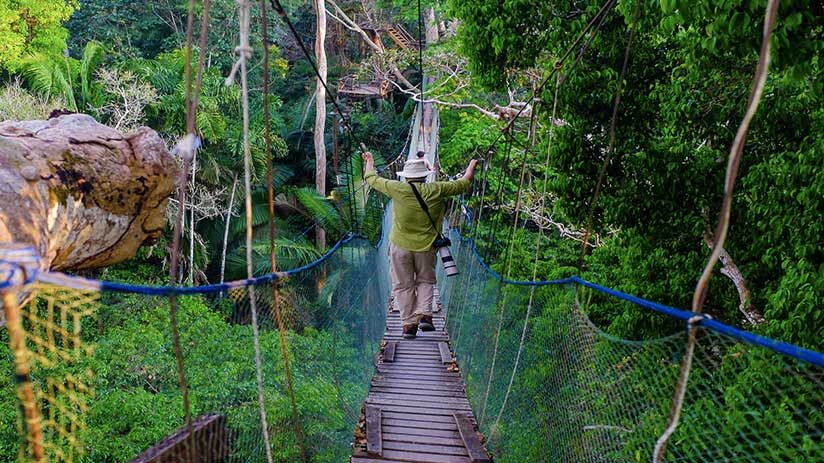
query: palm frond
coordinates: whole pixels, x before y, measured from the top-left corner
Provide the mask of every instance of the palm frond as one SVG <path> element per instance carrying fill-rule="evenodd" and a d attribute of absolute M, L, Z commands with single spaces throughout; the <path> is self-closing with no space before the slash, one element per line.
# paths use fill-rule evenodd
<path fill-rule="evenodd" d="M 72 75 L 68 58 L 65 58 L 65 66 L 57 65 L 53 66 L 54 72 L 53 80 L 54 84 L 53 89 L 58 90 L 73 111 L 77 111 L 78 109 L 72 82 Z"/>
<path fill-rule="evenodd" d="M 56 96 L 53 92 L 54 84 L 54 62 L 42 55 L 36 54 L 28 57 L 23 60 L 22 69 L 22 73 L 25 79 L 32 91 L 48 96 Z"/>
<path fill-rule="evenodd" d="M 84 104 L 88 105 L 94 102 L 95 98 L 92 87 L 92 79 L 94 72 L 97 67 L 103 60 L 105 50 L 101 43 L 94 41 L 89 41 L 84 48 L 82 57 L 80 61 L 80 69 L 79 73 L 81 82 L 81 97 Z"/>
<path fill-rule="evenodd" d="M 321 225 L 325 230 L 337 232 L 339 235 L 345 231 L 345 226 L 340 213 L 336 207 L 328 200 L 313 189 L 309 187 L 293 189 L 292 193 L 298 201 L 305 209 L 309 218 L 316 223 Z"/>
<path fill-rule="evenodd" d="M 275 239 L 275 248 L 278 270 L 282 271 L 306 265 L 320 258 L 321 254 L 308 240 L 301 238 L 296 240 L 280 237 Z M 253 268 L 255 275 L 262 275 L 270 272 L 269 244 L 267 240 L 259 240 L 254 242 L 252 246 L 253 253 Z M 244 278 L 246 274 L 246 246 L 237 246 L 227 257 L 227 275 L 233 279 Z"/>

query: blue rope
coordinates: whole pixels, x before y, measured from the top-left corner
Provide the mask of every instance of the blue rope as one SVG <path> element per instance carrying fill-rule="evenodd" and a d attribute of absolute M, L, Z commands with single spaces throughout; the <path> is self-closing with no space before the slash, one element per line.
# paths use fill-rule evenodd
<path fill-rule="evenodd" d="M 552 285 L 575 284 L 593 289 L 616 298 L 630 302 L 638 306 L 687 322 L 698 319 L 695 324 L 716 332 L 749 344 L 765 348 L 820 367 L 824 367 L 824 354 L 746 331 L 731 326 L 709 318 L 704 315 L 668 306 L 641 298 L 618 290 L 600 285 L 583 279 L 577 276 L 573 276 L 561 279 L 535 281 L 506 279 L 490 268 L 480 255 L 473 239 L 462 237 L 456 228 L 452 231 L 457 233 L 463 241 L 469 244 L 475 257 L 482 267 L 496 279 L 508 285 L 537 287 Z"/>
<path fill-rule="evenodd" d="M 730 326 L 696 313 L 668 306 L 641 298 L 621 291 L 594 283 L 575 276 L 560 279 L 535 281 L 507 279 L 491 268 L 481 256 L 473 239 L 463 237 L 457 229 L 452 229 L 461 241 L 469 245 L 475 258 L 485 271 L 504 284 L 519 286 L 534 287 L 575 284 L 586 287 L 650 310 L 687 322 L 692 321 L 708 329 L 749 344 L 762 347 L 820 367 L 824 367 L 824 354 L 784 342 L 772 339 Z M 256 278 L 240 280 L 225 283 L 192 287 L 134 285 L 105 281 L 100 282 L 72 276 L 61 277 L 70 284 L 74 280 L 79 286 L 95 286 L 102 290 L 160 296 L 205 294 L 222 292 L 237 288 L 261 284 L 289 277 L 311 270 L 327 260 L 344 245 L 356 239 L 367 239 L 362 235 L 350 232 L 319 258 L 308 264 L 287 271 L 272 273 Z M 27 276 L 27 283 L 39 276 L 36 274 Z M 10 282 L 3 280 L 0 284 L 0 290 Z M 19 263 L 0 262 L 10 264 L 20 265 Z"/>
<path fill-rule="evenodd" d="M 61 281 L 65 281 L 67 286 L 72 286 L 72 282 L 76 282 L 75 286 L 82 287 L 95 287 L 101 290 L 159 296 L 204 294 L 224 292 L 231 289 L 261 284 L 290 277 L 312 269 L 329 259 L 334 253 L 344 245 L 356 239 L 366 239 L 362 235 L 351 233 L 340 240 L 321 257 L 310 263 L 287 271 L 277 272 L 250 279 L 238 280 L 221 284 L 216 284 L 190 287 L 168 286 L 157 286 L 137 285 L 106 281 L 98 281 L 67 275 L 61 275 Z M 43 280 L 49 282 L 48 274 Z"/>

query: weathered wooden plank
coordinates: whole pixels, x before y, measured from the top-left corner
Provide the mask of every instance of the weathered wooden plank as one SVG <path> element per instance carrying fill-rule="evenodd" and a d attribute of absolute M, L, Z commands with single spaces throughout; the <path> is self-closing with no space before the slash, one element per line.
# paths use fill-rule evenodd
<path fill-rule="evenodd" d="M 470 404 L 454 403 L 439 403 L 423 402 L 412 400 L 404 400 L 377 398 L 367 397 L 367 403 L 381 406 L 385 405 L 401 407 L 406 407 L 411 410 L 419 409 L 426 410 L 436 409 L 458 411 L 470 411 L 471 409 Z"/>
<path fill-rule="evenodd" d="M 419 436 L 438 437 L 456 439 L 462 439 L 458 431 L 440 430 L 415 428 L 398 426 L 384 426 L 384 432 L 388 433 L 412 436 Z"/>
<path fill-rule="evenodd" d="M 470 459 L 464 456 L 450 455 L 442 455 L 401 451 L 392 450 L 392 451 L 387 450 L 383 458 L 377 459 L 368 457 L 368 454 L 354 454 L 351 460 L 352 463 L 366 463 L 387 462 L 385 461 L 396 462 L 429 463 L 471 463 Z"/>
<path fill-rule="evenodd" d="M 475 425 L 469 418 L 467 414 L 461 413 L 454 414 L 461 438 L 463 441 L 469 454 L 472 463 L 490 463 L 491 461 L 479 438 Z"/>
<path fill-rule="evenodd" d="M 384 433 L 384 440 L 387 442 L 391 441 L 396 442 L 404 442 L 426 444 L 448 445 L 453 446 L 464 446 L 463 441 L 459 438 L 446 438 L 427 436 L 417 436 L 405 434 L 396 434 Z"/>
<path fill-rule="evenodd" d="M 162 440 L 152 447 L 133 459 L 130 463 L 162 463 L 182 461 L 188 457 L 190 450 L 190 443 L 194 442 L 196 448 L 195 452 L 199 461 L 209 463 L 226 461 L 230 452 L 230 445 L 229 435 L 226 428 L 226 420 L 224 416 L 213 414 L 206 414 L 195 419 L 192 424 L 194 439 L 190 437 L 188 427 L 184 425 L 175 432 Z"/>
<path fill-rule="evenodd" d="M 379 365 L 380 368 L 386 371 L 401 371 L 411 373 L 419 372 L 424 373 L 442 374 L 449 373 L 457 374 L 457 372 L 452 372 L 448 371 L 447 367 L 440 363 L 432 365 L 419 364 L 409 365 Z"/>
<path fill-rule="evenodd" d="M 420 453 L 392 450 L 386 450 L 383 455 L 387 458 L 395 458 L 404 461 L 416 463 L 472 463 L 471 459 L 463 456 L 449 455 L 443 455 L 427 453 Z"/>
<path fill-rule="evenodd" d="M 425 414 L 414 412 L 409 412 L 405 413 L 401 412 L 392 412 L 382 409 L 382 417 L 384 420 L 389 419 L 394 419 L 403 420 L 408 423 L 422 422 L 429 423 L 440 423 L 455 424 L 454 416 Z"/>
<path fill-rule="evenodd" d="M 452 417 L 454 412 L 460 410 L 452 410 L 444 408 L 432 408 L 414 407 L 383 404 L 379 407 L 382 409 L 382 413 L 387 412 L 395 412 L 404 413 L 417 412 L 426 415 L 438 415 Z M 387 431 L 384 428 L 383 432 L 385 436 Z"/>
<path fill-rule="evenodd" d="M 438 345 L 440 353 L 441 361 L 443 364 L 453 363 L 454 361 L 452 354 L 448 345 L 446 342 L 440 342 Z"/>
<path fill-rule="evenodd" d="M 405 389 L 394 387 L 388 387 L 373 386 L 372 391 L 378 393 L 385 395 L 417 397 L 430 397 L 459 398 L 465 398 L 464 392 L 460 390 L 443 391 L 438 388 L 422 389 L 418 388 L 410 389 Z"/>
<path fill-rule="evenodd" d="M 422 405 L 426 404 L 443 405 L 469 405 L 469 401 L 464 397 L 449 397 L 426 395 L 400 394 L 386 393 L 377 392 L 373 391 L 368 397 L 374 400 L 393 400 L 410 401 L 414 403 Z"/>
<path fill-rule="evenodd" d="M 450 372 L 440 364 L 437 370 L 430 369 L 432 368 L 421 367 L 399 366 L 378 364 L 378 370 L 382 372 L 385 371 L 389 371 L 399 373 L 405 373 L 414 375 L 416 374 L 432 376 L 460 377 L 459 372 Z"/>
<path fill-rule="evenodd" d="M 437 369 L 442 371 L 447 369 L 442 364 L 439 358 L 435 359 L 435 358 L 424 360 L 418 360 L 407 358 L 402 361 L 399 360 L 397 355 L 392 362 L 394 366 L 401 368 L 405 367 L 420 368 L 432 368 Z"/>
<path fill-rule="evenodd" d="M 384 348 L 383 355 L 383 362 L 389 363 L 393 363 L 395 361 L 396 347 L 397 343 L 394 341 L 389 341 Z"/>
<path fill-rule="evenodd" d="M 392 450 L 407 451 L 423 453 L 432 453 L 446 455 L 451 455 L 468 456 L 466 449 L 462 446 L 450 446 L 426 444 L 417 444 L 397 442 L 387 442 L 385 446 L 386 450 Z"/>
<path fill-rule="evenodd" d="M 444 398 L 444 400 L 421 400 L 417 397 L 397 396 L 390 396 L 388 397 L 371 397 L 367 398 L 367 403 L 379 406 L 387 405 L 394 406 L 404 406 L 409 407 L 411 411 L 421 410 L 426 411 L 429 409 L 448 409 L 459 412 L 462 411 L 470 411 L 472 406 L 467 402 L 461 402 L 460 399 L 454 399 Z"/>
<path fill-rule="evenodd" d="M 391 462 L 402 462 L 402 460 L 388 460 L 381 458 L 377 459 L 373 458 L 356 456 L 352 456 L 349 463 L 383 463 L 388 461 Z"/>
<path fill-rule="evenodd" d="M 378 387 L 402 389 L 423 390 L 434 390 L 464 393 L 464 388 L 462 383 L 455 381 L 446 381 L 420 382 L 413 379 L 397 379 L 396 378 L 374 378 L 370 384 L 374 387 Z"/>
<path fill-rule="evenodd" d="M 461 384 L 459 379 L 446 377 L 428 377 L 411 375 L 407 374 L 389 372 L 381 373 L 380 380 L 393 380 L 416 381 L 428 384 L 440 384 L 457 386 Z"/>
<path fill-rule="evenodd" d="M 412 421 L 401 419 L 395 419 L 385 418 L 382 422 L 388 426 L 398 426 L 431 429 L 457 431 L 457 427 L 455 423 L 434 422 L 424 421 Z"/>
<path fill-rule="evenodd" d="M 440 356 L 439 352 L 433 351 L 423 351 L 413 352 L 401 350 L 396 347 L 395 352 L 395 361 L 440 361 Z"/>
<path fill-rule="evenodd" d="M 367 441 L 367 452 L 374 455 L 382 455 L 382 435 L 381 410 L 379 407 L 373 406 L 367 404 L 365 412 Z"/>

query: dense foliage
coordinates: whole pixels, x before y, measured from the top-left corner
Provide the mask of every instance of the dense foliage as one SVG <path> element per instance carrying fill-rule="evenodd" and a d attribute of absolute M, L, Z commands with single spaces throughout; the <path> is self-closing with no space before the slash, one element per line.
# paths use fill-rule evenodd
<path fill-rule="evenodd" d="M 558 117 L 568 124 L 556 128 L 550 160 L 551 193 L 558 198 L 553 207 L 570 223 L 585 226 L 597 177 L 608 144 L 607 130 L 630 25 L 636 29 L 618 117 L 615 150 L 595 212 L 595 232 L 611 236 L 587 258 L 587 277 L 678 307 L 689 307 L 693 287 L 709 251 L 702 237 L 717 221 L 729 146 L 746 104 L 759 49 L 765 2 L 643 2 L 636 18 L 634 2 L 619 1 L 573 70 L 574 52 L 563 72 L 568 75 L 558 93 Z M 821 123 L 824 89 L 821 34 L 824 27 L 821 5 L 813 1 L 782 2 L 772 41 L 773 58 L 765 95 L 749 134 L 734 203 L 731 233 L 725 248 L 742 272 L 752 292 L 752 305 L 762 310 L 767 322 L 756 328 L 764 333 L 821 350 L 822 311 L 811 302 L 821 298 L 824 282 L 820 241 L 822 184 L 814 166 L 823 165 Z M 538 68 L 546 74 L 601 5 L 572 2 L 547 2 L 527 14 L 532 2 L 466 2 L 455 0 L 449 6 L 461 20 L 460 43 L 469 60 L 472 77 L 480 84 L 497 89 L 516 78 L 521 70 Z M 603 307 L 591 315 L 614 333 L 632 337 L 664 334 L 643 313 L 629 314 Z M 708 313 L 734 324 L 742 322 L 737 294 L 726 276 L 716 272 L 707 304 Z M 554 81 L 546 86 L 539 109 L 544 141 L 536 152 L 546 149 Z M 529 164 L 530 171 L 542 176 L 538 162 Z M 462 122 L 456 132 L 469 131 Z"/>
<path fill-rule="evenodd" d="M 543 89 L 535 106 L 535 138 L 528 136 L 530 117 L 519 118 L 505 137 L 497 136 L 509 119 L 501 101 L 526 100 L 602 5 L 581 1 L 450 0 L 421 2 L 437 14 L 445 40 L 424 50 L 425 73 L 435 79 L 429 88 L 441 104 L 440 161 L 446 172 L 458 173 L 472 156 L 485 158 L 470 205 L 482 209 L 483 220 L 468 229 L 495 270 L 514 279 L 531 279 L 535 257 L 539 280 L 579 274 L 585 278 L 676 307 L 686 308 L 709 252 L 705 239 L 717 222 L 728 150 L 748 99 L 761 39 L 765 1 L 618 0 L 586 47 L 575 47 L 560 72 L 556 120 L 550 119 L 556 91 L 554 77 Z M 739 293 L 717 266 L 705 310 L 724 322 L 817 350 L 824 350 L 824 247 L 824 174 L 824 6 L 815 0 L 782 1 L 772 41 L 773 58 L 764 96 L 747 138 L 726 249 L 746 280 L 752 306 L 766 321 L 753 326 L 742 316 Z M 57 107 L 90 114 L 123 132 L 145 124 L 159 131 L 171 146 L 185 132 L 185 32 L 188 1 L 134 2 L 122 0 L 0 1 L 0 118 L 10 119 L 44 118 Z M 314 191 L 314 80 L 312 68 L 284 26 L 270 10 L 270 43 L 264 44 L 256 26 L 251 38 L 255 51 L 250 68 L 253 193 L 254 270 L 260 275 L 269 271 L 267 156 L 263 143 L 262 46 L 273 55 L 270 73 L 277 260 L 281 269 L 307 264 L 324 253 L 311 233 L 317 223 L 327 230 L 329 245 L 354 228 L 375 240 L 380 226 L 380 204 L 363 189 L 358 143 L 377 151 L 379 165 L 403 151 L 415 90 L 396 91 L 391 98 L 342 102 L 354 134 L 339 132 L 338 155 L 329 159 L 328 198 Z M 89 412 L 87 461 L 125 461 L 164 437 L 181 423 L 182 409 L 169 336 L 168 307 L 159 301 L 128 297 L 107 302 L 89 336 L 99 347 L 90 367 L 97 372 L 97 397 Z M 194 212 L 186 210 L 181 282 L 195 284 L 245 278 L 245 217 L 243 213 L 240 91 L 223 83 L 233 63 L 238 38 L 235 0 L 213 0 L 208 48 L 193 53 L 207 57 L 197 126 L 203 141 L 190 188 Z M 230 342 L 249 335 L 248 320 L 236 322 L 233 304 L 205 298 L 186 298 L 180 312 L 183 339 L 194 346 L 187 359 L 191 385 L 209 399 L 193 398 L 195 413 L 225 405 L 215 398 L 255 388 L 251 345 Z M 331 273 L 293 297 L 293 309 L 324 318 L 326 329 L 314 330 L 300 323 L 289 327 L 288 343 L 310 356 L 336 342 L 352 347 L 354 336 L 337 338 L 336 330 L 347 331 L 326 313 L 346 275 Z M 417 54 L 393 48 L 377 57 L 342 25 L 332 23 L 328 46 L 331 83 L 348 74 L 376 73 L 392 63 L 417 84 Z M 651 339 L 679 332 L 683 325 L 627 304 L 615 304 L 593 293 L 582 293 L 589 317 L 609 334 L 631 339 Z M 349 433 L 342 416 L 324 415 L 336 388 L 346 388 L 354 398 L 366 387 L 365 379 L 312 376 L 331 367 L 320 361 L 304 372 L 298 407 L 303 415 L 318 418 L 309 438 L 322 442 L 325 433 Z M 171 231 L 133 260 L 86 276 L 143 284 L 166 284 Z M 403 22 L 415 39 L 419 34 L 417 2 L 405 0 L 337 1 L 357 21 Z M 617 138 L 598 203 L 591 202 L 607 149 L 609 122 L 630 28 L 634 33 L 617 119 Z M 524 373 L 530 385 L 522 394 L 542 395 L 554 364 L 541 356 L 540 343 L 558 343 L 565 333 L 542 334 L 525 354 L 534 361 Z M 308 2 L 285 2 L 304 43 L 311 48 L 316 13 Z M 753 378 L 774 371 L 768 361 L 755 361 L 720 385 L 734 397 Z M 13 423 L 17 414 L 12 375 L 1 374 L 0 422 Z M 289 405 L 283 390 L 274 386 L 266 390 L 275 426 L 287 426 Z M 234 423 L 254 423 L 256 410 L 246 402 L 225 408 Z M 0 427 L 0 456 L 14 455 L 18 447 L 17 429 Z M 580 239 L 592 211 L 594 242 L 579 270 Z M 540 442 L 519 440 L 512 442 L 526 461 L 542 454 Z M 279 461 L 296 461 L 297 443 L 281 441 Z M 534 326 L 549 326 L 559 314 L 536 311 Z M 223 370 L 241 379 L 213 378 L 216 351 Z M 364 362 L 352 350 L 342 349 L 339 362 Z M 503 336 L 519 340 L 519 324 L 505 325 Z M 316 454 L 317 461 L 340 461 L 341 453 Z M 510 313 L 514 320 L 524 314 L 522 297 Z M 276 330 L 264 332 L 263 343 L 277 344 Z M 283 381 L 283 365 L 272 365 L 277 385 Z M 335 152 L 332 134 L 326 131 L 327 152 Z M 489 368 L 480 355 L 474 361 L 479 372 Z M 699 434 L 702 423 L 691 422 L 686 428 Z M 11 359 L 2 334 L 2 359 Z M 327 128 L 337 115 L 329 104 Z M 564 298 L 545 297 L 547 307 Z M 736 423 L 746 417 L 718 417 Z M 776 411 L 776 423 L 789 418 Z M 255 7 L 252 22 L 262 19 Z"/>
<path fill-rule="evenodd" d="M 54 108 L 85 113 L 125 133 L 143 124 L 158 131 L 171 148 L 185 132 L 185 32 L 188 1 L 128 2 L 117 0 L 85 0 L 64 2 L 0 2 L 0 63 L 2 83 L 0 114 L 3 120 L 45 119 Z M 316 223 L 327 229 L 329 246 L 354 228 L 376 240 L 380 227 L 382 204 L 363 190 L 360 157 L 352 148 L 362 141 L 384 157 L 395 158 L 405 141 L 406 99 L 368 104 L 352 101 L 344 103 L 355 134 L 339 133 L 339 157 L 329 159 L 329 198 L 314 191 L 314 154 L 312 142 L 315 80 L 310 66 L 280 20 L 270 10 L 270 96 L 277 261 L 280 269 L 295 268 L 317 259 L 326 249 L 317 246 L 310 233 Z M 95 355 L 71 372 L 93 371 L 95 396 L 86 414 L 86 428 L 77 431 L 87 450 L 81 461 L 109 462 L 127 461 L 179 428 L 183 420 L 182 398 L 172 350 L 168 299 L 108 294 L 84 334 L 85 341 L 96 346 Z M 181 249 L 182 283 L 199 284 L 245 278 L 245 218 L 242 191 L 242 134 L 239 87 L 223 83 L 237 55 L 237 1 L 212 1 L 208 49 L 194 51 L 193 62 L 204 52 L 207 56 L 196 126 L 203 142 L 195 166 Z M 358 262 L 323 272 L 324 281 L 300 281 L 280 296 L 287 327 L 286 342 L 293 354 L 296 395 L 312 461 L 340 461 L 345 457 L 367 383 L 362 374 L 365 351 L 376 348 L 364 340 L 363 319 L 333 313 L 333 308 L 367 294 L 344 283 L 367 280 L 346 273 Z M 262 455 L 251 325 L 242 297 L 224 299 L 197 297 L 180 299 L 178 316 L 194 415 L 217 410 L 225 415 L 235 438 L 253 440 L 236 444 L 237 461 L 254 461 Z M 255 274 L 269 273 L 267 158 L 264 142 L 260 9 L 254 8 L 252 43 L 256 50 L 250 67 L 254 253 Z M 294 434 L 282 360 L 277 354 L 278 333 L 270 319 L 259 340 L 271 356 L 265 357 L 265 393 L 276 461 L 296 461 L 301 451 Z M 142 285 L 167 285 L 171 226 L 159 242 L 142 250 L 134 260 L 84 275 Z M 12 374 L 2 374 L 0 381 L 0 417 L 3 423 L 17 423 L 18 408 Z M 12 460 L 19 450 L 19 429 L 12 425 L 0 429 L 0 461 Z M 289 5 L 303 40 L 313 35 L 314 13 L 307 5 Z M 354 66 L 337 62 L 341 53 L 331 54 L 332 83 Z M 0 351 L 6 365 L 12 365 L 4 330 Z M 34 375 L 38 381 L 51 374 L 42 370 Z M 332 133 L 327 131 L 328 152 L 332 152 Z M 348 50 L 349 59 L 358 58 L 357 49 Z M 170 220 L 177 212 L 175 202 L 168 213 Z M 222 268 L 225 232 L 225 275 Z M 193 251 L 189 265 L 190 239 Z"/>

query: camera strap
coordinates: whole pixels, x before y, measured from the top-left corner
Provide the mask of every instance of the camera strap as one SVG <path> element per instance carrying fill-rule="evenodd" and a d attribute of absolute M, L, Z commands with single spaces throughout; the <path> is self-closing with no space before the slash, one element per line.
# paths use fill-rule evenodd
<path fill-rule="evenodd" d="M 416 198 L 427 217 L 434 230 L 436 231 L 438 238 L 443 238 L 439 230 L 429 212 L 428 207 L 417 189 L 413 183 L 409 183 Z"/>

